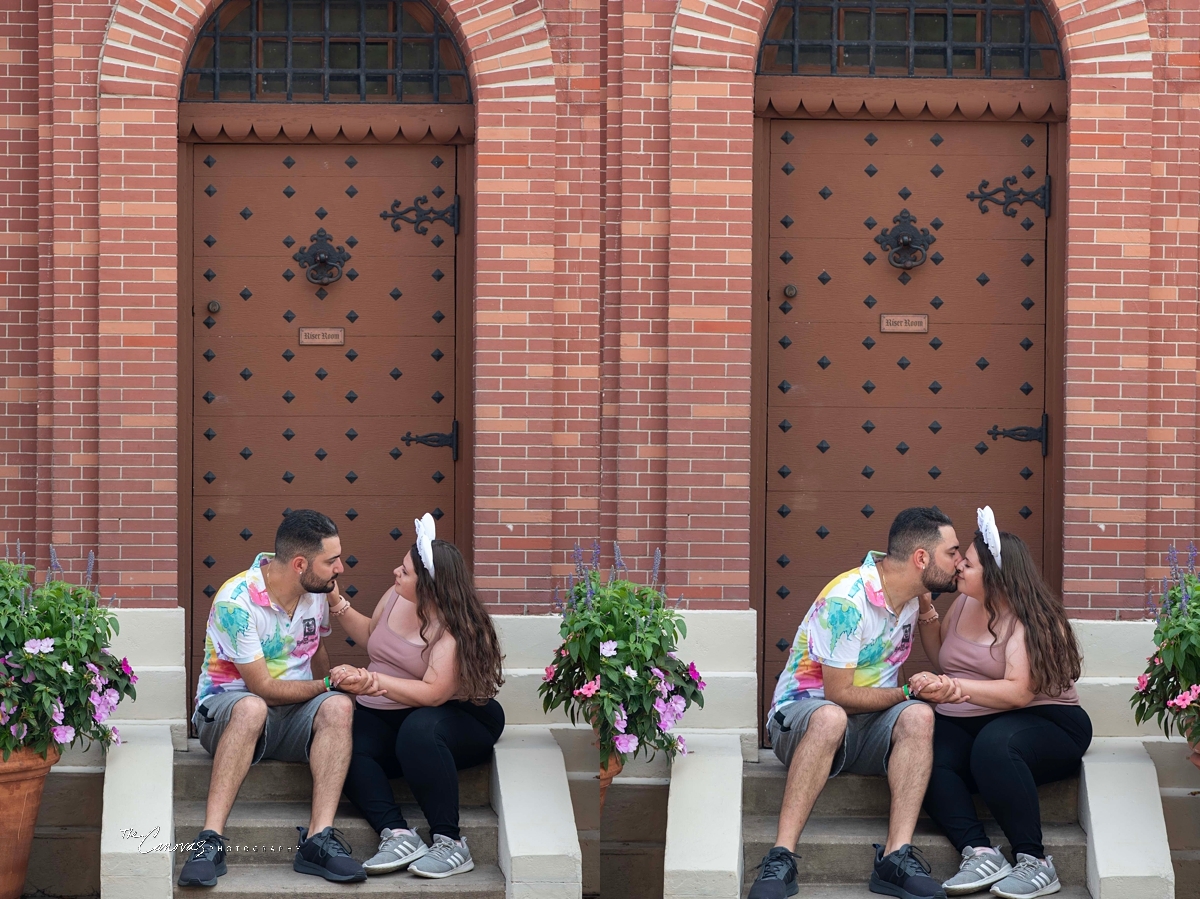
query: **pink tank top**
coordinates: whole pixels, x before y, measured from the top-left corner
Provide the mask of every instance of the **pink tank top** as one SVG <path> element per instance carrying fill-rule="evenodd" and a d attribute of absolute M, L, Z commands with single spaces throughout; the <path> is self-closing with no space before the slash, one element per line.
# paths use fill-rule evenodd
<path fill-rule="evenodd" d="M 393 587 L 391 598 L 386 604 L 380 620 L 369 637 L 367 648 L 370 661 L 367 670 L 403 679 L 422 680 L 428 668 L 427 649 L 425 645 L 407 640 L 394 633 L 388 624 L 392 610 L 399 597 Z M 357 696 L 358 704 L 379 709 L 402 709 L 411 707 L 382 696 L 364 696 Z"/>
<path fill-rule="evenodd" d="M 961 595 L 950 610 L 946 636 L 943 640 L 939 654 L 939 662 L 942 672 L 952 677 L 975 680 L 1000 680 L 1004 679 L 1006 647 L 1011 634 L 1012 617 L 1002 617 L 995 623 L 999 636 L 993 644 L 986 645 L 967 640 L 960 635 L 957 628 L 966 597 Z M 999 710 L 966 702 L 954 704 L 938 704 L 935 710 L 940 714 L 955 717 L 969 717 L 996 714 Z M 1036 695 L 1026 707 L 1051 704 L 1080 705 L 1076 690 L 1074 684 L 1056 698 L 1043 693 Z"/>

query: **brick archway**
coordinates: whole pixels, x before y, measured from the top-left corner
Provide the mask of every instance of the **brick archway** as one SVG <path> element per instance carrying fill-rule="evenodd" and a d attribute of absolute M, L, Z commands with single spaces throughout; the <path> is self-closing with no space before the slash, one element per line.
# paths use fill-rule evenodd
<path fill-rule="evenodd" d="M 1083 466 L 1114 441 L 1124 447 L 1117 469 L 1147 466 L 1148 414 L 1123 412 L 1112 396 L 1146 397 L 1148 388 L 1151 215 L 1152 60 L 1149 25 L 1143 0 L 1091 12 L 1084 3 L 1046 1 L 1060 34 L 1068 74 L 1069 112 L 1065 372 L 1067 387 L 1064 589 L 1071 605 L 1104 611 L 1118 605 L 1118 596 L 1141 594 L 1144 566 L 1154 564 L 1148 553 L 1146 523 L 1157 502 L 1149 496 L 1148 479 L 1120 481 L 1120 472 Z M 688 524 L 705 501 L 696 491 L 676 490 L 708 447 L 698 425 L 721 436 L 727 488 L 743 486 L 729 479 L 749 472 L 752 133 L 755 66 L 759 43 L 775 4 L 769 0 L 740 3 L 682 0 L 676 14 L 671 42 L 670 397 L 668 544 L 671 559 L 696 555 Z M 689 585 L 689 592 L 720 600 L 746 600 L 749 587 L 749 486 L 744 487 L 745 503 L 727 504 L 719 521 L 705 517 L 726 541 L 703 580 Z M 692 350 L 702 333 L 711 346 L 715 324 L 720 323 L 725 370 L 743 375 L 717 406 L 704 391 L 705 359 Z M 1118 344 L 1099 349 L 1104 316 L 1120 316 Z M 1148 135 L 1144 142 L 1124 140 L 1126 134 Z"/>
<path fill-rule="evenodd" d="M 177 236 L 176 159 L 179 84 L 193 34 L 221 0 L 118 0 L 100 53 L 99 72 L 99 544 L 107 575 L 129 600 L 176 601 L 177 411 Z M 519 364 L 504 346 L 527 342 L 537 332 L 527 319 L 529 299 L 553 297 L 553 274 L 540 261 L 554 252 L 553 220 L 533 213 L 554 205 L 554 132 L 541 132 L 527 124 L 555 116 L 555 85 L 548 32 L 541 8 L 532 3 L 519 10 L 496 0 L 431 0 L 464 49 L 476 102 L 476 319 L 504 322 L 477 335 L 476 382 L 499 385 L 502 378 L 489 370 Z M 476 391 L 476 495 L 526 502 L 538 489 L 521 478 L 506 482 L 486 462 L 500 452 L 499 410 L 536 419 L 547 412 L 512 403 L 512 378 L 504 395 L 484 386 Z M 476 568 L 483 590 L 506 574 L 498 544 L 502 527 L 485 500 L 476 499 Z M 530 428 L 525 448 L 506 434 L 505 455 L 521 449 L 535 456 L 550 435 Z M 548 534 L 537 533 L 545 549 L 526 552 L 516 565 L 551 561 Z M 504 538 L 522 537 L 506 526 Z M 512 194 L 523 195 L 524 204 L 513 204 Z"/>

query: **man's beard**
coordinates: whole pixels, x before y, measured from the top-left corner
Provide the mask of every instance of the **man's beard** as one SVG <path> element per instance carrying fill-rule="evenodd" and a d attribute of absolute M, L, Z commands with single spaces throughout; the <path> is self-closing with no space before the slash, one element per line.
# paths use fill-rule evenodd
<path fill-rule="evenodd" d="M 921 581 L 924 588 L 929 592 L 936 593 L 949 592 L 956 588 L 958 577 L 956 571 L 946 572 L 935 564 L 932 564 L 921 573 Z"/>
<path fill-rule="evenodd" d="M 322 581 L 311 574 L 311 570 L 307 570 L 300 576 L 300 584 L 305 592 L 315 594 L 327 594 L 332 592 L 334 588 L 334 580 Z"/>

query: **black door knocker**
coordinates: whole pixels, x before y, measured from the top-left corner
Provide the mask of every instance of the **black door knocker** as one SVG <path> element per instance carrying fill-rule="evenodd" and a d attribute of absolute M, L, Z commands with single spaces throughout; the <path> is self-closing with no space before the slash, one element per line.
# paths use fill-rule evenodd
<path fill-rule="evenodd" d="M 314 242 L 310 246 L 302 248 L 292 256 L 306 272 L 306 279 L 311 283 L 319 285 L 328 285 L 341 278 L 343 267 L 352 257 L 342 246 L 334 247 L 331 242 L 334 237 L 321 228 L 309 238 Z"/>
<path fill-rule="evenodd" d="M 897 227 L 882 230 L 874 239 L 888 255 L 888 260 L 892 266 L 908 271 L 919 266 L 926 261 L 928 247 L 937 240 L 926 228 L 917 229 L 916 220 L 906 208 L 892 220 Z"/>

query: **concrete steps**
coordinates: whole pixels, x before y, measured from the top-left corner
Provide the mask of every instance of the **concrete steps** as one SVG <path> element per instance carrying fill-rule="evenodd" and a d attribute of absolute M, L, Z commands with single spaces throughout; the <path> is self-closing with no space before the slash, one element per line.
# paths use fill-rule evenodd
<path fill-rule="evenodd" d="M 890 800 L 886 779 L 844 775 L 828 781 L 795 850 L 802 858 L 797 867 L 804 896 L 844 899 L 871 895 L 866 886 L 873 858 L 872 843 L 885 843 Z M 1049 854 L 1053 856 L 1063 887 L 1062 896 L 1086 898 L 1086 835 L 1077 823 L 1078 780 L 1049 785 L 1038 791 L 1042 800 L 1044 841 Z M 760 762 L 743 765 L 743 841 L 746 886 L 753 882 L 759 862 L 774 843 L 778 815 L 786 779 L 786 768 L 764 749 Z M 934 878 L 947 879 L 957 870 L 960 856 L 926 816 L 921 816 L 913 842 L 931 865 Z M 985 812 L 982 817 L 995 844 L 1012 854 L 1002 834 Z"/>
<path fill-rule="evenodd" d="M 1159 789 L 1176 879 L 1176 899 L 1200 899 L 1200 771 L 1188 761 L 1189 750 L 1180 740 L 1170 741 L 1148 741 L 1145 745 L 1155 763 L 1159 784 Z"/>
<path fill-rule="evenodd" d="M 503 899 L 505 892 L 504 876 L 498 867 L 498 820 L 490 805 L 490 764 L 460 771 L 460 823 L 476 866 L 473 871 L 441 880 L 432 880 L 401 872 L 371 878 L 360 884 L 336 884 L 291 870 L 297 841 L 296 826 L 308 826 L 312 784 L 308 765 L 266 760 L 250 769 L 223 833 L 229 839 L 228 871 L 208 893 L 248 898 L 286 896 L 327 899 L 349 893 L 398 895 L 403 897 L 466 896 L 476 899 Z M 174 754 L 174 823 L 177 844 L 189 842 L 202 829 L 212 760 L 194 739 L 187 752 Z M 359 862 L 372 856 L 378 844 L 378 836 L 347 800 L 340 803 L 335 823 Z M 429 843 L 428 826 L 403 779 L 391 783 L 410 825 Z M 175 887 L 175 897 L 194 897 L 198 890 Z M 179 851 L 175 859 L 176 876 L 187 854 Z"/>
<path fill-rule="evenodd" d="M 864 881 L 863 885 L 835 885 L 803 886 L 797 899 L 878 899 L 878 894 L 870 892 Z M 1057 899 L 1091 899 L 1088 891 L 1083 886 L 1068 886 L 1064 884 L 1061 890 L 1053 896 Z M 990 899 L 990 893 L 983 891 L 972 895 L 979 899 Z"/>

